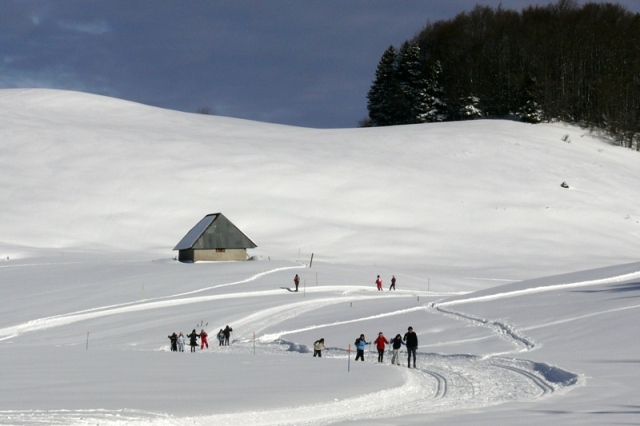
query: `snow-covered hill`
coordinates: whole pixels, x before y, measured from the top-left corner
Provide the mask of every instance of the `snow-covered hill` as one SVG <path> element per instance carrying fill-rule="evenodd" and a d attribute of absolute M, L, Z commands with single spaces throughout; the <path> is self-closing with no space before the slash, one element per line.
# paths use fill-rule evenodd
<path fill-rule="evenodd" d="M 334 130 L 304 129 L 164 110 L 89 94 L 50 90 L 4 90 L 0 92 L 1 194 L 4 201 L 0 238 L 7 256 L 20 256 L 19 246 L 67 250 L 91 248 L 155 253 L 170 258 L 174 245 L 205 214 L 221 211 L 259 244 L 255 254 L 277 258 L 308 257 L 312 252 L 320 259 L 333 262 L 427 264 L 437 275 L 441 267 L 454 264 L 469 277 L 491 270 L 491 275 L 510 280 L 608 265 L 635 260 L 640 232 L 640 186 L 640 154 L 610 145 L 580 129 L 559 124 L 530 125 L 509 121 L 489 120 L 370 129 Z M 569 190 L 559 185 L 567 181 Z"/>
<path fill-rule="evenodd" d="M 640 384 L 636 352 L 640 263 L 636 263 L 640 239 L 640 154 L 613 146 L 578 128 L 559 124 L 532 125 L 496 120 L 351 130 L 315 130 L 170 111 L 88 94 L 49 90 L 0 90 L 0 167 L 2 211 L 0 226 L 0 358 L 4 374 L 0 384 L 0 424 L 128 425 L 315 424 L 586 424 L 636 423 L 639 416 L 634 392 Z M 260 246 L 252 253 L 261 261 L 184 264 L 174 261 L 171 249 L 204 214 L 221 211 Z M 365 362 L 355 362 L 349 347 L 362 332 L 371 341 L 381 330 L 390 339 L 411 325 L 419 336 L 418 369 L 407 369 L 404 348 L 401 367 L 374 363 L 376 354 L 368 349 Z M 212 346 L 194 354 L 169 352 L 167 333 L 206 330 Z M 228 323 L 234 327 L 232 346 L 218 347 L 214 335 Z M 387 289 L 391 275 L 398 277 L 398 291 L 377 292 L 373 280 L 380 273 Z M 311 358 L 310 347 L 321 336 L 328 342 L 323 359 Z M 300 293 L 290 292 L 295 272 L 303 279 Z M 312 268 L 304 264 L 313 252 Z"/>

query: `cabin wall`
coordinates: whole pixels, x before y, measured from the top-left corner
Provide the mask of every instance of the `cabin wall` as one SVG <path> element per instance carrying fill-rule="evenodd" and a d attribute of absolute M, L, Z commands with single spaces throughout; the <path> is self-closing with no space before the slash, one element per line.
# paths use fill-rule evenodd
<path fill-rule="evenodd" d="M 178 260 L 182 262 L 213 261 L 245 261 L 247 257 L 246 249 L 190 249 L 186 250 L 180 250 Z"/>

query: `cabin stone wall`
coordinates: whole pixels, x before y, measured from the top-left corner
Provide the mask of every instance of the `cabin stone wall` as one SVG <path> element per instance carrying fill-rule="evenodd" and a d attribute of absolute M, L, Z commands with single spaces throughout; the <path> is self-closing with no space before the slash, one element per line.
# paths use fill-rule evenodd
<path fill-rule="evenodd" d="M 187 250 L 180 250 L 178 260 L 182 262 L 213 261 L 243 261 L 247 260 L 247 256 L 246 249 L 189 249 Z"/>

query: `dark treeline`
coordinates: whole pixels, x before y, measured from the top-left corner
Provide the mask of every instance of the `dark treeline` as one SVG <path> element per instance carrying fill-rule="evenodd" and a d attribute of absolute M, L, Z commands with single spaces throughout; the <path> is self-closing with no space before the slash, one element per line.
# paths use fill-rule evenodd
<path fill-rule="evenodd" d="M 515 116 L 529 123 L 557 119 L 607 131 L 623 146 L 640 150 L 640 14 L 633 14 L 619 5 L 590 3 L 580 7 L 575 0 L 561 0 L 547 7 L 532 6 L 520 12 L 477 6 L 470 12 L 460 14 L 452 20 L 430 23 L 413 39 L 397 50 L 391 47 L 385 52 L 378 66 L 375 79 L 368 95 L 369 126 L 467 119 L 482 116 L 500 117 Z M 420 58 L 420 77 L 416 76 L 415 67 L 407 74 L 406 55 L 410 50 Z"/>

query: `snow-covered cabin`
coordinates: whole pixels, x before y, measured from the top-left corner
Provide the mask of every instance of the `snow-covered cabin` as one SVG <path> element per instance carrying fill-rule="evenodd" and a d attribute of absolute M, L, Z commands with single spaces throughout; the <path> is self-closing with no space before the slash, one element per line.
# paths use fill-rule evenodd
<path fill-rule="evenodd" d="M 247 260 L 247 249 L 258 247 L 255 243 L 242 232 L 220 212 L 207 215 L 191 229 L 173 249 L 179 251 L 178 260 L 184 262 L 209 261 L 242 261 Z"/>

